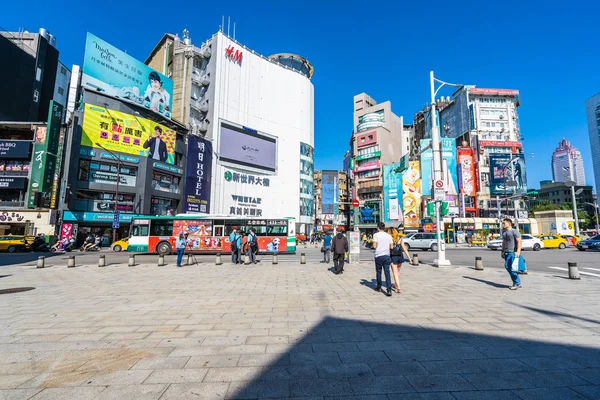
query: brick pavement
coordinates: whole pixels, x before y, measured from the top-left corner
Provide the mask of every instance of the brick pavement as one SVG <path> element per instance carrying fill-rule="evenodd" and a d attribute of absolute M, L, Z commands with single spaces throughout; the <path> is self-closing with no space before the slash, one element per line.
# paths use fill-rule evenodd
<path fill-rule="evenodd" d="M 497 270 L 476 271 L 464 267 L 439 270 L 428 266 L 402 267 L 402 293 L 389 298 L 373 290 L 374 268 L 370 263 L 347 266 L 345 274 L 336 277 L 321 264 L 311 265 L 290 264 L 238 267 L 203 264 L 181 269 L 151 265 L 65 268 L 3 267 L 0 271 L 0 288 L 35 286 L 34 291 L 0 296 L 0 399 L 252 399 L 256 398 L 347 399 L 600 399 L 600 279 L 569 280 L 554 273 L 532 273 L 524 278 L 524 290 L 508 291 L 509 275 Z"/>

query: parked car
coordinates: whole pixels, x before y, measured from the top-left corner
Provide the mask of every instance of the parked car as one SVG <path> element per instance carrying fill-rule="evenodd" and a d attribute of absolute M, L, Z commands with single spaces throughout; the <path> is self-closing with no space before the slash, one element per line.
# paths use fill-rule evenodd
<path fill-rule="evenodd" d="M 543 243 L 544 244 L 544 248 L 556 248 L 563 249 L 567 247 L 568 243 L 566 239 L 562 237 L 553 235 L 542 235 L 538 237 Z"/>
<path fill-rule="evenodd" d="M 438 250 L 437 239 L 435 233 L 416 233 L 403 238 L 404 243 L 407 249 L 422 249 L 436 251 Z"/>
<path fill-rule="evenodd" d="M 128 238 L 125 238 L 121 239 L 112 243 L 111 248 L 114 251 L 118 252 L 122 251 L 126 251 L 128 247 Z"/>
<path fill-rule="evenodd" d="M 577 249 L 581 251 L 592 250 L 600 251 L 600 235 L 596 235 L 589 239 L 580 241 L 577 244 Z"/>
<path fill-rule="evenodd" d="M 529 250 L 538 251 L 544 247 L 544 243 L 540 239 L 528 234 L 522 234 L 522 250 Z M 492 250 L 500 250 L 502 246 L 502 239 L 494 239 L 487 242 L 487 247 Z"/>
<path fill-rule="evenodd" d="M 583 238 L 578 236 L 568 235 L 558 235 L 558 236 L 563 238 L 568 241 L 567 242 L 569 246 L 576 246 L 576 245 L 579 241 L 583 240 Z"/>
<path fill-rule="evenodd" d="M 12 235 L 6 235 L 4 236 L 0 236 L 0 251 L 7 251 L 11 253 L 18 251 L 24 251 L 28 245 L 24 236 Z"/>

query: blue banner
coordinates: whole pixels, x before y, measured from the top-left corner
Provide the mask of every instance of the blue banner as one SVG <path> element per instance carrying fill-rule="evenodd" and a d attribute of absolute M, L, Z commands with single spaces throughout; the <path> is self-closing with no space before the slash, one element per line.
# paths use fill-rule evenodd
<path fill-rule="evenodd" d="M 384 214 L 384 222 L 394 222 L 403 223 L 403 214 L 401 206 L 402 202 L 402 172 L 399 171 L 401 166 L 400 162 L 393 164 L 388 164 L 383 166 L 383 178 Z"/>
<path fill-rule="evenodd" d="M 212 169 L 212 144 L 211 142 L 199 137 L 188 135 L 187 154 L 187 160 L 184 204 L 183 213 L 210 213 L 210 192 Z"/>
<path fill-rule="evenodd" d="M 451 138 L 442 138 L 440 142 L 442 157 L 446 165 L 446 175 L 444 179 L 446 182 L 447 197 L 455 198 L 454 197 L 457 193 L 458 184 L 457 179 L 457 163 L 455 139 Z M 432 170 L 432 163 L 433 153 L 431 149 L 421 153 L 422 194 L 424 196 L 431 196 L 431 183 L 433 179 Z M 420 145 L 421 150 L 428 146 L 431 142 L 431 139 L 422 139 Z"/>
<path fill-rule="evenodd" d="M 88 32 L 86 42 L 83 69 L 82 86 L 88 90 L 95 91 L 114 97 L 137 104 L 153 111 L 169 119 L 171 118 L 172 108 L 173 81 L 160 73 L 108 43 Z"/>

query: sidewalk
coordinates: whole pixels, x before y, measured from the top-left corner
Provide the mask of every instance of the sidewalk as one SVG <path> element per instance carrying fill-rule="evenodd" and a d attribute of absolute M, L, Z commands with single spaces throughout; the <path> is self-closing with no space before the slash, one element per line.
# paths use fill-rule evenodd
<path fill-rule="evenodd" d="M 388 298 L 374 291 L 374 267 L 371 262 L 347 266 L 343 275 L 335 276 L 321 264 L 260 265 L 244 267 L 202 265 L 180 268 L 151 265 L 65 268 L 2 267 L 0 288 L 36 287 L 28 292 L 0 295 L 0 399 L 233 399 L 276 398 L 331 399 L 600 399 L 600 293 L 597 280 L 571 281 L 556 273 L 531 273 L 523 278 L 523 290 L 508 291 L 509 278 L 505 271 L 492 270 L 478 271 L 463 267 L 439 269 L 423 265 L 402 267 L 402 293 Z"/>

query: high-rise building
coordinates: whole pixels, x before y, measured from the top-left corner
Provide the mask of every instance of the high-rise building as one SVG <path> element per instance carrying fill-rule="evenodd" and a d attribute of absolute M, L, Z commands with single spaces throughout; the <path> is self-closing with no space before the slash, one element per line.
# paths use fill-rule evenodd
<path fill-rule="evenodd" d="M 598 192 L 600 185 L 600 92 L 590 98 L 586 102 L 586 111 L 592 159 L 594 174 L 594 180 L 596 192 Z"/>
<path fill-rule="evenodd" d="M 582 157 L 580 151 L 570 144 L 570 142 L 565 139 L 560 141 L 558 146 L 552 155 L 552 164 L 553 180 L 556 182 L 561 182 L 574 181 L 579 186 L 583 186 L 586 184 L 584 166 Z"/>
<path fill-rule="evenodd" d="M 182 38 L 172 34 L 166 34 L 155 47 L 145 63 L 173 79 L 173 116 L 189 127 L 191 134 L 211 143 L 213 152 L 206 157 L 211 157 L 212 173 L 208 206 L 198 212 L 204 213 L 237 216 L 241 218 L 277 218 L 294 217 L 297 223 L 296 233 L 308 233 L 312 231 L 314 220 L 313 178 L 314 166 L 314 90 L 311 80 L 313 68 L 309 61 L 298 55 L 290 54 L 261 55 L 219 31 L 203 43 L 195 45 L 186 30 Z"/>
<path fill-rule="evenodd" d="M 315 224 L 318 231 L 327 230 L 333 230 L 339 226 L 348 229 L 350 205 L 348 180 L 346 172 L 342 171 L 328 170 L 316 170 L 314 174 L 315 212 Z"/>
<path fill-rule="evenodd" d="M 362 205 L 354 214 L 354 226 L 363 229 L 374 229 L 378 222 L 382 220 L 383 183 L 382 168 L 384 164 L 390 164 L 399 162 L 401 157 L 408 152 L 410 136 L 413 127 L 403 124 L 403 118 L 394 114 L 391 109 L 391 102 L 387 101 L 379 104 L 365 93 L 354 96 L 354 130 L 350 146 L 353 152 L 354 162 L 354 167 L 351 172 L 352 184 L 352 198 L 361 201 Z"/>

